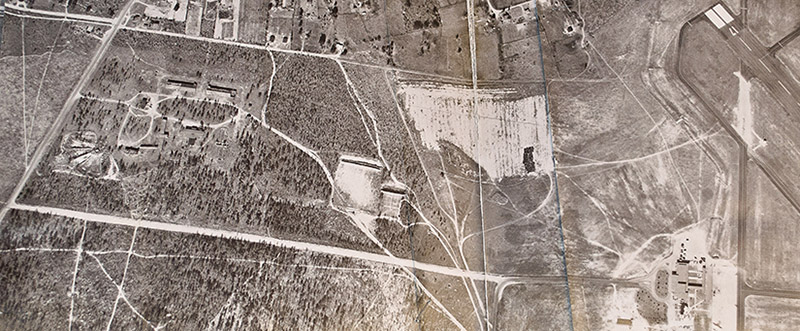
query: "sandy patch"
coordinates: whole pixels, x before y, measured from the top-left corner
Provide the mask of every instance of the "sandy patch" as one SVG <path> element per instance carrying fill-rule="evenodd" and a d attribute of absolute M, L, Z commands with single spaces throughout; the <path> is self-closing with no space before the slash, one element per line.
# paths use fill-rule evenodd
<path fill-rule="evenodd" d="M 446 140 L 459 147 L 486 170 L 492 178 L 498 179 L 503 177 L 523 175 L 528 173 L 523 161 L 525 147 L 534 147 L 535 172 L 550 172 L 553 168 L 551 147 L 549 140 L 545 101 L 544 95 L 521 98 L 512 98 L 514 91 L 501 89 L 479 90 L 473 101 L 473 89 L 453 86 L 429 84 L 402 85 L 400 93 L 426 148 L 439 150 L 439 140 Z"/>

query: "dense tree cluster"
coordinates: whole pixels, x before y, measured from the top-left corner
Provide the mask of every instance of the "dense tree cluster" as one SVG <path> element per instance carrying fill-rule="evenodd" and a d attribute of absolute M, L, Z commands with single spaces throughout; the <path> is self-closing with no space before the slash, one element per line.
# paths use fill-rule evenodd
<path fill-rule="evenodd" d="M 377 151 L 366 129 L 347 87 L 346 82 L 341 70 L 334 61 L 325 60 L 304 56 L 292 56 L 283 64 L 275 79 L 275 84 L 266 116 L 268 123 L 296 139 L 307 146 L 317 151 L 334 152 L 340 154 L 353 154 L 377 159 Z M 325 160 L 329 164 L 335 164 L 335 160 Z M 372 122 L 363 114 L 367 124 Z M 309 91 L 304 93 L 298 91 Z"/>
<path fill-rule="evenodd" d="M 401 277 L 393 277 L 383 273 L 340 271 L 307 267 L 312 265 L 337 268 L 376 268 L 383 272 L 398 273 L 396 268 L 364 265 L 356 260 L 324 254 L 301 252 L 287 248 L 185 234 L 167 233 L 142 229 L 136 249 L 146 254 L 158 253 L 185 256 L 211 256 L 215 259 L 192 260 L 180 257 L 157 259 L 132 259 L 126 284 L 126 293 L 131 301 L 147 319 L 157 322 L 170 321 L 170 326 L 179 329 L 202 329 L 210 326 L 214 329 L 265 329 L 288 326 L 292 329 L 347 329 L 355 321 L 371 315 L 381 316 L 383 310 L 376 308 L 370 309 L 370 301 L 383 300 L 377 307 L 399 306 L 408 309 L 405 303 L 411 288 Z M 225 259 L 238 258 L 268 261 L 263 264 L 256 262 L 236 262 Z M 393 288 L 396 296 L 387 295 L 386 287 Z M 202 297 L 204 300 L 186 300 L 187 295 L 191 297 Z M 397 316 L 398 320 L 409 319 L 410 315 Z"/>
<path fill-rule="evenodd" d="M 188 99 L 181 97 L 171 99 L 160 102 L 157 111 L 165 116 L 174 117 L 180 119 L 189 119 L 200 122 L 204 124 L 214 124 L 222 122 L 235 116 L 238 112 L 237 108 L 231 105 L 214 102 L 207 102 Z"/>

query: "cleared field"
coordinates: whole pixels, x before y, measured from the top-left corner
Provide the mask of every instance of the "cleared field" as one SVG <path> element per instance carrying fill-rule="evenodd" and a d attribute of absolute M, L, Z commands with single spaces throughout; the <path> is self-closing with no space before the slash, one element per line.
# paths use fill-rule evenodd
<path fill-rule="evenodd" d="M 430 150 L 439 150 L 439 141 L 445 140 L 453 144 L 484 167 L 492 179 L 498 180 L 505 177 L 520 176 L 535 172 L 545 173 L 552 169 L 552 162 L 547 129 L 547 118 L 543 96 L 520 96 L 513 90 L 479 90 L 477 97 L 473 99 L 471 90 L 459 87 L 433 84 L 419 85 L 402 85 L 398 92 L 402 98 L 416 129 L 420 134 L 423 146 Z M 524 160 L 525 148 L 532 148 L 532 159 L 528 165 Z"/>
<path fill-rule="evenodd" d="M 800 161 L 800 141 L 797 134 L 797 128 L 800 124 L 800 119 L 795 112 L 791 113 L 778 103 L 766 86 L 758 80 L 752 80 L 751 98 L 753 118 L 752 120 L 753 134 L 755 142 L 750 148 L 763 162 L 775 172 L 777 177 L 785 183 L 793 183 L 800 175 L 800 168 L 792 166 Z M 800 195 L 800 187 L 793 185 L 787 185 L 789 193 L 797 200 Z"/>
<path fill-rule="evenodd" d="M 800 300 L 794 299 L 776 298 L 761 296 L 748 296 L 745 301 L 745 329 L 757 331 L 762 330 L 787 331 L 796 329 L 797 325 L 800 325 Z"/>
<path fill-rule="evenodd" d="M 570 280 L 570 289 L 574 326 L 574 330 L 586 331 L 591 330 L 618 330 L 619 325 L 617 324 L 619 319 L 632 319 L 634 328 L 644 329 L 650 326 L 648 322 L 640 313 L 636 301 L 636 296 L 640 289 L 635 287 L 606 285 L 593 283 L 583 283 L 579 281 Z"/>
<path fill-rule="evenodd" d="M 795 77 L 800 77 L 800 41 L 794 40 L 779 49 L 774 55 L 788 68 L 790 73 Z"/>
<path fill-rule="evenodd" d="M 86 29 L 90 26 L 72 23 L 19 18 L 8 14 L 4 19 L 2 43 L 0 47 L 0 88 L 3 92 L 3 101 L 0 105 L 0 122 L 7 123 L 1 137 L 6 142 L 0 150 L 0 167 L 7 170 L 0 172 L 0 200 L 5 201 L 24 170 L 26 159 L 33 154 L 39 143 L 71 91 L 88 62 L 97 41 Z"/>
<path fill-rule="evenodd" d="M 738 84 L 739 80 L 734 73 L 740 71 L 739 59 L 730 50 L 724 39 L 714 26 L 707 19 L 685 27 L 683 41 L 681 45 L 681 61 L 678 65 L 685 78 L 695 85 L 701 97 L 709 102 L 710 106 L 721 112 L 728 122 L 735 127 L 738 121 L 737 117 L 738 101 Z"/>
<path fill-rule="evenodd" d="M 800 3 L 790 0 L 756 0 L 748 2 L 747 12 L 749 27 L 760 40 L 764 46 L 771 46 L 796 29 L 800 27 Z"/>
<path fill-rule="evenodd" d="M 267 43 L 267 29 L 269 13 L 269 8 L 273 5 L 269 2 L 257 0 L 240 0 L 239 21 L 239 29 L 238 33 L 239 39 L 244 42 L 262 45 Z"/>
<path fill-rule="evenodd" d="M 65 12 L 67 0 L 29 0 L 25 2 L 27 7 L 35 9 L 51 11 L 58 12 Z"/>
<path fill-rule="evenodd" d="M 68 2 L 68 12 L 71 13 L 92 15 L 93 16 L 109 17 L 109 18 L 124 14 L 119 12 L 121 8 L 125 5 L 126 0 L 74 0 Z"/>
<path fill-rule="evenodd" d="M 770 181 L 761 170 L 750 163 L 748 186 L 752 192 L 749 196 L 748 206 L 746 266 L 746 282 L 751 286 L 758 288 L 800 290 L 800 259 L 798 261 L 794 243 L 798 240 L 797 234 L 800 229 L 800 215 Z"/>
<path fill-rule="evenodd" d="M 570 319 L 570 312 L 567 306 L 567 297 L 566 285 L 539 285 L 522 283 L 507 285 L 501 293 L 501 298 L 498 303 L 496 325 L 498 329 L 547 330 L 571 330 Z"/>
<path fill-rule="evenodd" d="M 457 277 L 448 276 L 420 271 L 416 271 L 415 275 L 419 278 L 420 282 L 442 305 L 466 330 L 480 329 L 479 323 L 484 320 L 476 315 L 482 308 L 478 306 L 484 303 L 484 283 L 480 281 L 463 280 Z M 419 316 L 419 328 L 426 330 L 441 330 L 456 329 L 455 323 L 443 314 L 438 306 L 426 295 L 419 293 L 414 296 Z"/>

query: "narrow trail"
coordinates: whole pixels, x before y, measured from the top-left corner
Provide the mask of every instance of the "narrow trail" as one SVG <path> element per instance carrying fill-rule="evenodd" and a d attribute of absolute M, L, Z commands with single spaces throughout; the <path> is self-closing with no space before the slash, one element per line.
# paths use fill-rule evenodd
<path fill-rule="evenodd" d="M 73 273 L 73 277 L 69 294 L 70 300 L 70 309 L 68 321 L 68 330 L 72 330 L 72 327 L 74 319 L 74 313 L 75 297 L 78 293 L 75 291 L 75 287 L 78 276 L 79 268 L 82 256 L 83 250 L 83 245 L 85 237 L 87 226 L 88 221 L 84 220 L 83 227 L 80 239 L 76 249 L 75 250 L 76 256 L 75 260 L 75 264 Z"/>
<path fill-rule="evenodd" d="M 119 301 L 121 300 L 124 295 L 124 285 L 127 275 L 129 265 L 131 257 L 132 256 L 136 237 L 139 227 L 135 226 L 133 232 L 129 249 L 127 255 L 125 266 L 124 266 L 122 279 L 118 287 L 118 293 L 114 303 L 113 307 L 107 326 L 106 331 L 110 331 L 118 306 Z"/>
<path fill-rule="evenodd" d="M 477 67 L 477 51 L 475 29 L 475 5 L 474 0 L 466 0 L 469 37 L 472 84 L 472 111 L 475 123 L 475 137 L 477 161 L 478 165 L 482 163 L 481 155 L 480 126 L 479 116 L 477 108 L 477 92 L 478 88 Z M 483 185 L 478 185 L 480 212 L 480 223 L 482 244 L 483 264 L 484 273 L 488 273 L 488 266 L 486 250 L 486 243 L 484 231 L 485 227 L 483 199 Z M 484 282 L 484 300 L 485 306 L 483 319 L 483 323 L 480 325 L 482 330 L 490 328 L 489 317 L 489 310 L 488 283 Z M 482 171 L 478 171 L 478 182 L 482 184 Z"/>

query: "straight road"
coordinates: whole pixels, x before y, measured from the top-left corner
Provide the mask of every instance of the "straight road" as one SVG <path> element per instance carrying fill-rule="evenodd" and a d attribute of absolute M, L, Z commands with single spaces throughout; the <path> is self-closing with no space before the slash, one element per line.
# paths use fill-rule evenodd
<path fill-rule="evenodd" d="M 72 91 L 63 107 L 51 126 L 48 132 L 40 143 L 29 164 L 26 165 L 26 170 L 11 195 L 5 207 L 0 210 L 0 223 L 7 212 L 9 207 L 13 205 L 27 181 L 37 168 L 39 163 L 59 131 L 69 111 L 79 99 L 80 91 L 87 85 L 110 45 L 113 38 L 127 17 L 127 13 L 134 3 L 134 0 L 129 0 L 120 12 L 119 16 L 115 18 L 110 28 L 105 34 L 98 49 L 76 85 Z"/>
<path fill-rule="evenodd" d="M 385 264 L 398 266 L 457 277 L 466 277 L 472 279 L 497 283 L 510 277 L 487 274 L 483 272 L 466 271 L 450 267 L 426 263 L 384 255 L 337 247 L 282 239 L 260 235 L 186 225 L 132 219 L 109 215 L 88 213 L 59 208 L 40 206 L 34 206 L 12 203 L 10 209 L 22 210 L 68 217 L 92 222 L 136 227 L 180 233 L 195 234 L 220 238 L 225 238 L 265 244 L 340 256 Z M 544 277 L 542 281 L 547 281 L 548 277 Z M 558 278 L 563 284 L 563 277 Z"/>
<path fill-rule="evenodd" d="M 114 19 L 89 15 L 78 14 L 74 14 L 63 12 L 58 12 L 41 10 L 16 6 L 12 4 L 6 4 L 6 8 L 9 12 L 18 13 L 36 14 L 46 18 L 66 18 L 89 23 L 109 25 L 114 23 Z M 127 11 L 120 13 L 124 16 Z"/>
<path fill-rule="evenodd" d="M 743 290 L 744 296 L 754 295 L 772 297 L 792 299 L 796 299 L 800 300 L 800 292 L 797 291 L 785 290 L 756 289 L 746 286 Z"/>

